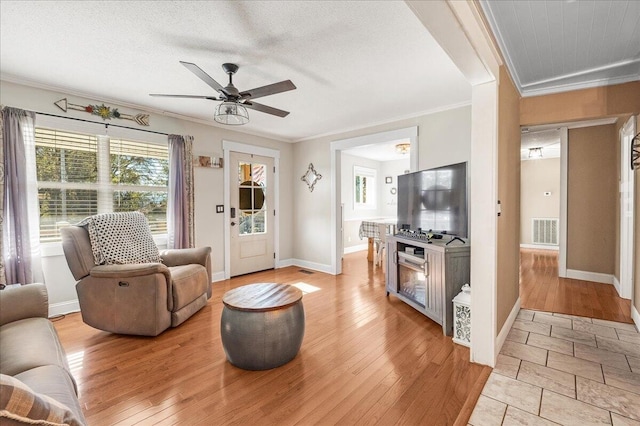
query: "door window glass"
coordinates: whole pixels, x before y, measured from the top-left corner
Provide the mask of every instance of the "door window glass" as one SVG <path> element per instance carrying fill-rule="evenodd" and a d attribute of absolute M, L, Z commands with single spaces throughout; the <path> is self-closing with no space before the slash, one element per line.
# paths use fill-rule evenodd
<path fill-rule="evenodd" d="M 267 232 L 266 223 L 266 210 L 267 206 L 266 193 L 267 180 L 266 165 L 254 163 L 239 162 L 238 173 L 239 226 L 239 234 L 244 235 L 263 234 Z"/>

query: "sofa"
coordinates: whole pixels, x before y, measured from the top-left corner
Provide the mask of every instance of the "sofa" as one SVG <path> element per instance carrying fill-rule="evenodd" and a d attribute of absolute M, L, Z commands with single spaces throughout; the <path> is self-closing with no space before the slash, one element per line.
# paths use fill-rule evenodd
<path fill-rule="evenodd" d="M 0 425 L 51 424 L 85 425 L 86 421 L 77 397 L 77 387 L 69 367 L 65 353 L 52 322 L 48 320 L 48 297 L 45 284 L 30 284 L 0 291 Z"/>

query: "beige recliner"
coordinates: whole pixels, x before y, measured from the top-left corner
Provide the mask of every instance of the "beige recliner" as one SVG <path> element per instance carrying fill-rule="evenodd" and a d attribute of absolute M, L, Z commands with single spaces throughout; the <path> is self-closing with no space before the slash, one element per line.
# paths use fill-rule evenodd
<path fill-rule="evenodd" d="M 63 248 L 68 265 L 77 282 L 76 287 L 83 321 L 94 328 L 115 333 L 135 335 L 156 336 L 168 328 L 178 326 L 203 307 L 211 296 L 211 276 L 210 247 L 186 249 L 165 250 L 160 252 L 162 263 L 150 263 L 103 265 L 95 265 L 89 234 L 84 226 L 70 226 L 61 229 Z"/>

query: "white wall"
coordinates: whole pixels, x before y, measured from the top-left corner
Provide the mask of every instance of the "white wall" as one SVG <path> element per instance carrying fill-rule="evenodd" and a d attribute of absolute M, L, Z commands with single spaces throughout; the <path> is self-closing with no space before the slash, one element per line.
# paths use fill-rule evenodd
<path fill-rule="evenodd" d="M 194 153 L 222 153 L 222 139 L 280 150 L 280 209 L 277 215 L 280 228 L 280 262 L 286 262 L 293 257 L 293 235 L 290 231 L 293 220 L 293 184 L 305 185 L 299 180 L 307 166 L 292 168 L 293 158 L 293 144 L 259 136 L 242 133 L 211 125 L 183 120 L 159 114 L 151 113 L 150 118 L 150 126 L 139 128 L 166 133 L 194 135 Z M 195 220 L 196 246 L 212 246 L 212 269 L 215 276 L 222 276 L 224 265 L 223 214 L 215 214 L 215 204 L 223 204 L 223 170 L 215 169 L 195 168 Z M 69 111 L 65 113 L 55 106 L 54 102 L 66 97 L 70 102 L 84 105 L 89 104 L 101 103 L 103 100 L 87 99 L 67 94 L 0 81 L 0 101 L 2 105 L 40 112 L 72 117 L 103 123 L 101 119 L 80 111 Z M 44 247 L 43 267 L 51 304 L 61 312 L 76 303 L 75 283 L 66 264 L 60 245 Z M 143 111 L 126 108 L 110 102 L 104 102 L 108 105 L 118 107 L 122 113 L 138 113 Z M 116 120 L 111 123 L 136 128 L 134 121 Z M 96 133 L 103 133 L 104 127 L 94 125 Z M 146 133 L 138 132 L 142 141 Z"/>
<path fill-rule="evenodd" d="M 536 159 L 534 160 L 525 160 L 521 162 L 521 219 L 520 244 L 533 244 L 532 237 L 532 218 L 559 218 L 560 214 L 560 158 Z M 550 192 L 551 196 L 545 196 L 544 192 Z"/>
<path fill-rule="evenodd" d="M 397 176 L 410 168 L 409 157 L 400 160 L 388 161 L 377 161 L 354 156 L 343 153 L 341 160 L 341 194 L 344 207 L 343 213 L 344 217 L 343 232 L 343 248 L 348 249 L 353 248 L 366 249 L 367 238 L 359 239 L 359 228 L 363 219 L 372 218 L 394 218 L 397 214 L 397 196 L 390 193 L 392 187 L 397 188 Z M 353 197 L 354 187 L 354 166 L 366 167 L 376 170 L 377 189 L 376 194 L 376 209 L 361 209 L 355 210 Z M 392 184 L 386 184 L 384 180 L 387 176 L 392 177 Z"/>
<path fill-rule="evenodd" d="M 300 168 L 300 175 L 311 161 L 318 172 L 325 176 L 331 176 L 330 142 L 339 140 L 414 126 L 418 126 L 419 158 L 419 170 L 460 162 L 470 161 L 471 127 L 471 106 L 465 106 L 386 124 L 305 141 L 294 144 L 294 164 Z M 297 236 L 293 248 L 296 257 L 327 270 L 331 268 L 331 185 L 322 179 L 311 194 L 303 183 L 294 186 L 294 197 L 296 204 L 294 215 L 294 232 Z M 348 200 L 339 201 L 346 204 Z"/>
<path fill-rule="evenodd" d="M 380 199 L 382 203 L 382 216 L 387 217 L 397 217 L 397 200 L 398 176 L 403 174 L 410 169 L 410 164 L 409 157 L 404 159 L 384 162 L 382 164 L 382 193 Z M 385 177 L 391 177 L 393 181 L 389 184 L 385 183 Z M 391 193 L 392 188 L 396 189 L 396 194 Z"/>
<path fill-rule="evenodd" d="M 381 216 L 382 207 L 381 198 L 381 188 L 384 183 L 384 177 L 382 177 L 382 163 L 378 161 L 367 159 L 346 154 L 342 154 L 341 170 L 342 176 L 341 185 L 342 201 L 344 205 L 344 221 L 355 220 L 361 220 L 367 218 L 377 218 Z M 365 167 L 376 171 L 376 209 L 355 209 L 354 200 L 354 166 Z"/>

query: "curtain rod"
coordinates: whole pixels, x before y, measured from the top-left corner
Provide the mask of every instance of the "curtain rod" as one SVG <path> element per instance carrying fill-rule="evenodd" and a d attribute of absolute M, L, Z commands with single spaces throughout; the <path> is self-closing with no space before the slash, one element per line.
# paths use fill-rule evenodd
<path fill-rule="evenodd" d="M 47 116 L 55 117 L 72 120 L 90 123 L 100 125 L 104 125 L 107 130 L 110 126 L 120 128 L 139 131 L 168 136 L 170 135 L 166 133 L 149 130 L 136 128 L 114 124 L 106 123 L 101 123 L 90 120 L 72 117 L 63 116 L 54 114 L 34 111 L 37 114 Z"/>

